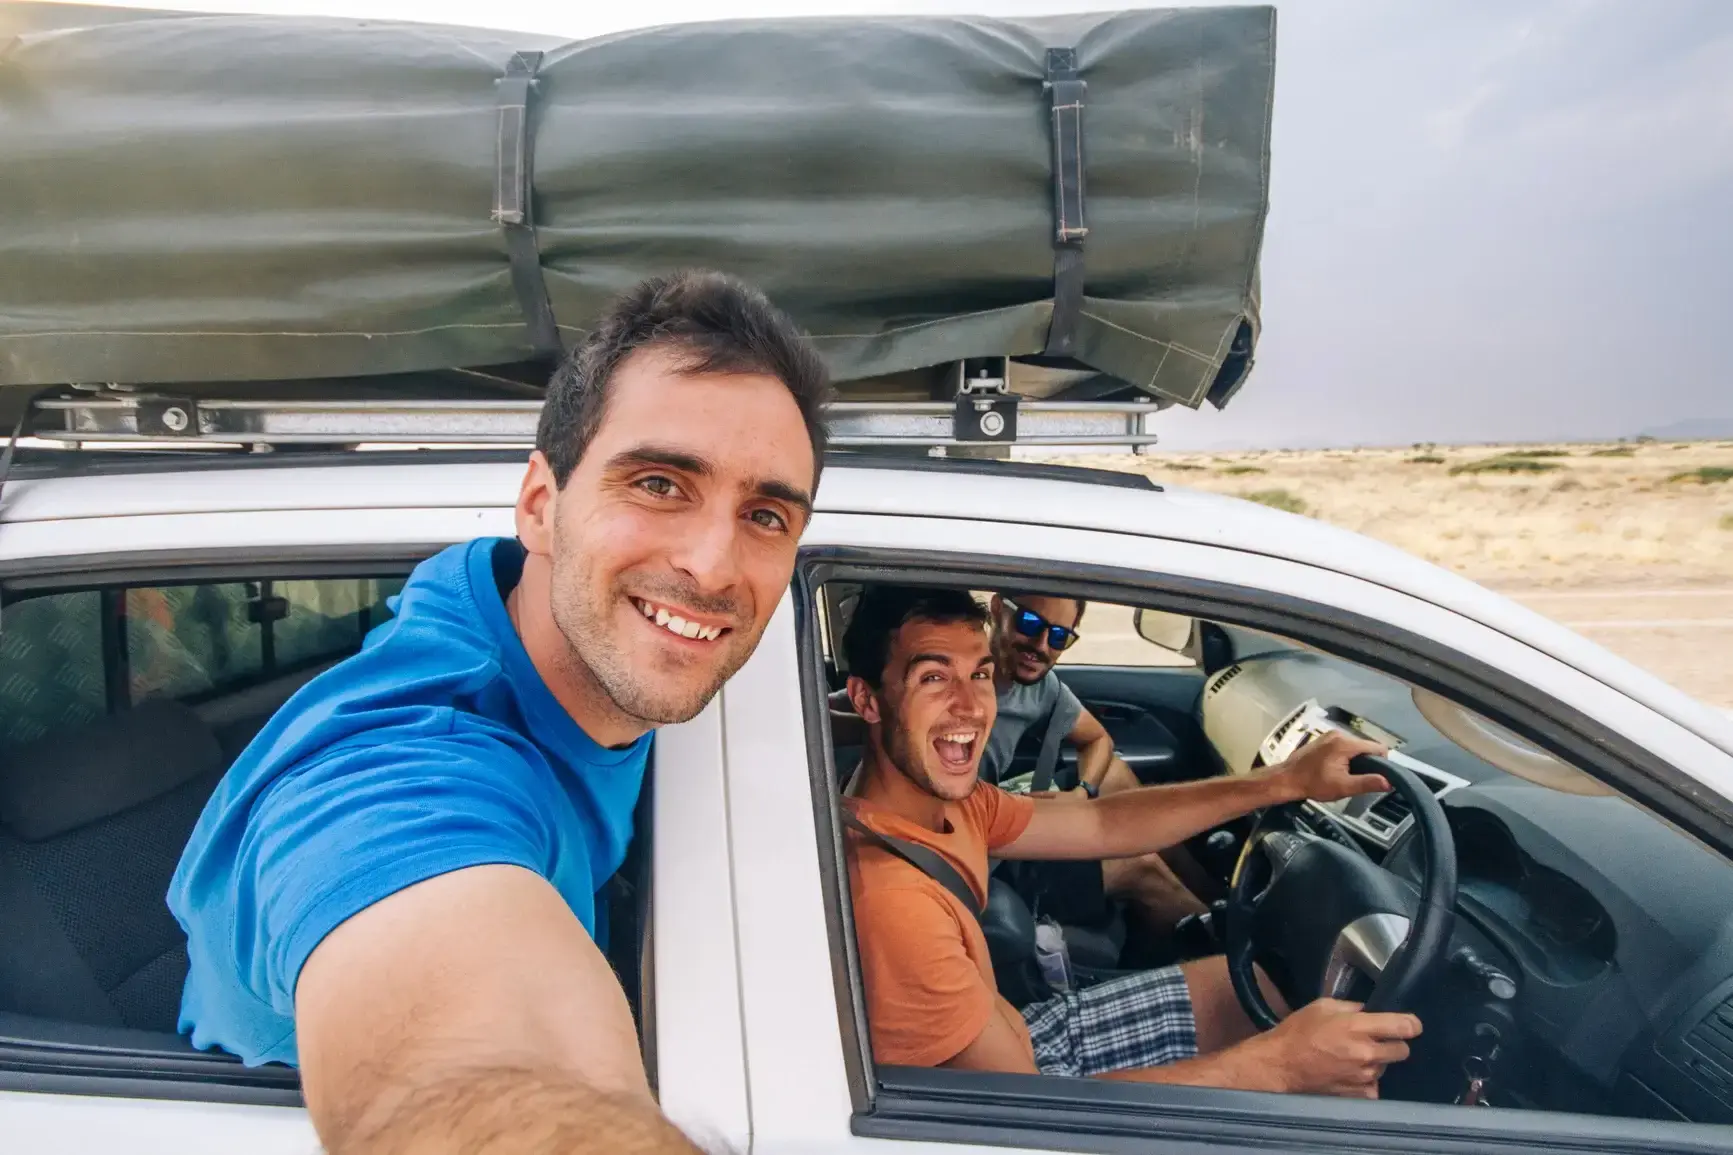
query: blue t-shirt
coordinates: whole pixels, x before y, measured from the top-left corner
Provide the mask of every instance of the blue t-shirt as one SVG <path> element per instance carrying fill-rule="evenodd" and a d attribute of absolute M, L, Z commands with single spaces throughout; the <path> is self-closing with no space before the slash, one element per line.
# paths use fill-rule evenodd
<path fill-rule="evenodd" d="M 522 646 L 501 597 L 521 573 L 523 549 L 510 539 L 483 539 L 447 549 L 416 568 L 400 596 L 394 617 L 369 633 L 360 653 L 311 680 L 286 703 L 235 762 L 205 807 L 171 883 L 167 902 L 188 935 L 189 969 L 178 1025 L 200 1049 L 220 1047 L 250 1063 L 296 1062 L 293 994 L 302 965 L 324 937 L 345 920 L 406 886 L 461 868 L 492 864 L 522 865 L 549 880 L 593 935 L 596 892 L 619 867 L 627 848 L 650 741 L 648 734 L 625 749 L 609 750 L 592 741 L 555 700 Z"/>

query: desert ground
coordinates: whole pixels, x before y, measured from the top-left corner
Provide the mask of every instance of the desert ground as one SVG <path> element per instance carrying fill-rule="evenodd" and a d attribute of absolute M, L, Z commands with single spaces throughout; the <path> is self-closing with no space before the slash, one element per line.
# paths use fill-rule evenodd
<path fill-rule="evenodd" d="M 1064 458 L 1068 463 L 1144 472 L 1166 484 L 1237 495 L 1310 516 L 1377 538 L 1490 586 L 1554 618 L 1714 705 L 1733 710 L 1733 442 L 1638 442 L 1502 446 L 1413 446 L 1402 449 L 1169 453 Z"/>

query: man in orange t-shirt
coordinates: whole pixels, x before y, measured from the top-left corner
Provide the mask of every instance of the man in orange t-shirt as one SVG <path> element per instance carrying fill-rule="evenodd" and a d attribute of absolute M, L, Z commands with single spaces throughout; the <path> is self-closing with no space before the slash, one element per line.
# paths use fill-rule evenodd
<path fill-rule="evenodd" d="M 975 915 L 941 883 L 869 837 L 850 832 L 850 874 L 873 1050 L 878 1063 L 1079 1076 L 1263 1090 L 1374 1096 L 1385 1065 L 1403 1060 L 1421 1025 L 1413 1015 L 1364 1013 L 1356 1004 L 1318 999 L 1261 1036 L 1240 1009 L 1221 956 L 1133 974 L 1016 1010 L 998 994 L 985 938 Z M 844 637 L 851 700 L 869 737 L 845 804 L 869 830 L 935 851 L 984 903 L 989 855 L 1011 859 L 1104 859 L 1149 854 L 1259 807 L 1307 798 L 1326 801 L 1389 788 L 1382 778 L 1350 774 L 1349 759 L 1382 748 L 1335 735 L 1317 739 L 1279 767 L 1253 775 L 1126 791 L 1101 799 L 1013 796 L 978 780 L 978 761 L 997 708 L 986 611 L 966 591 L 875 587 L 863 594 Z"/>

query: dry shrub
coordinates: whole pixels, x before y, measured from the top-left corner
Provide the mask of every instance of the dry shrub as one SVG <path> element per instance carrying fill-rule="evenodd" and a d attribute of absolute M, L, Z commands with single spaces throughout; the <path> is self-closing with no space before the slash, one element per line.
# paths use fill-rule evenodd
<path fill-rule="evenodd" d="M 1440 456 L 1432 454 L 1422 454 L 1405 459 L 1407 464 L 1444 464 L 1446 459 Z"/>
<path fill-rule="evenodd" d="M 1280 510 L 1296 514 L 1304 514 L 1308 510 L 1305 501 L 1297 495 L 1286 489 L 1277 489 L 1257 490 L 1244 495 L 1245 499 Z"/>
<path fill-rule="evenodd" d="M 1263 474 L 1268 471 L 1261 467 L 1241 464 L 1226 467 L 1221 471 L 1227 475 Z"/>
<path fill-rule="evenodd" d="M 1588 456 L 1595 457 L 1634 457 L 1635 449 L 1629 446 L 1619 446 L 1592 450 Z"/>
<path fill-rule="evenodd" d="M 1705 466 L 1674 474 L 1668 478 L 1668 482 L 1695 482 L 1699 484 L 1716 484 L 1733 480 L 1733 467 L 1721 466 Z"/>
<path fill-rule="evenodd" d="M 1557 463 L 1520 457 L 1510 454 L 1461 464 L 1451 468 L 1450 475 L 1492 473 L 1537 473 L 1553 471 L 1563 467 Z"/>

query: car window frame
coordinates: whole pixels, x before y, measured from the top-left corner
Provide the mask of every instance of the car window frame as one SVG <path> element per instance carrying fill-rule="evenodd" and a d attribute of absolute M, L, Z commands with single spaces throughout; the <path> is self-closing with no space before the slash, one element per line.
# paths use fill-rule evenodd
<path fill-rule="evenodd" d="M 925 583 L 973 589 L 1006 587 L 1156 608 L 1288 637 L 1453 698 L 1593 774 L 1723 856 L 1733 860 L 1733 802 L 1710 798 L 1695 779 L 1594 719 L 1513 676 L 1435 640 L 1343 608 L 1226 582 L 1094 564 L 903 548 L 821 546 L 804 549 L 795 574 L 797 655 L 819 859 L 854 1133 L 875 1138 L 1002 1145 L 1013 1134 L 1016 1146 L 1110 1153 L 1147 1150 L 1150 1141 L 1217 1143 L 1227 1140 L 1297 1151 L 1368 1150 L 1366 1136 L 1389 1135 L 1392 1150 L 1413 1150 L 1414 1128 L 1422 1128 L 1440 1152 L 1558 1151 L 1631 1152 L 1733 1150 L 1733 1135 L 1715 1144 L 1716 1125 L 1538 1111 L 1470 1112 L 1435 1104 L 1370 1104 L 1303 1096 L 926 1069 L 876 1068 L 872 1060 L 838 798 L 820 649 L 813 634 L 816 600 L 826 581 Z"/>
<path fill-rule="evenodd" d="M 128 1047 L 76 1041 L 87 1025 L 15 1015 L 11 1018 L 67 1028 L 62 1039 L 9 1037 L 7 1016 L 0 1013 L 0 1091 L 287 1108 L 304 1108 L 298 1069 L 275 1065 L 246 1067 L 239 1058 L 222 1052 L 168 1051 L 146 1045 Z M 0 565 L 0 629 L 5 608 L 21 598 L 90 589 L 122 592 L 128 588 L 267 580 L 318 580 L 384 576 L 387 569 L 399 569 L 406 578 L 417 565 L 454 542 L 382 547 L 374 544 L 322 547 L 300 561 L 277 556 L 275 550 L 210 548 L 164 551 L 147 559 L 124 556 L 53 557 L 13 561 Z M 638 936 L 621 950 L 635 958 L 638 971 L 640 1052 L 652 1087 L 656 1080 L 656 1029 L 653 931 L 655 890 L 653 800 L 654 752 L 633 828 L 651 831 L 651 843 L 637 858 Z M 317 669 L 330 658 L 305 664 L 302 669 Z"/>

